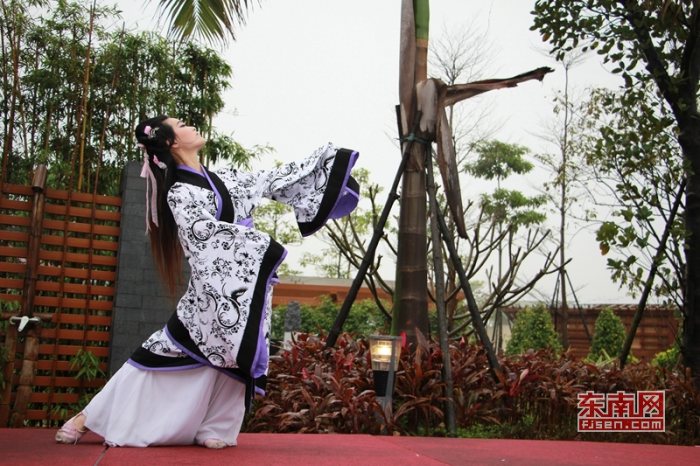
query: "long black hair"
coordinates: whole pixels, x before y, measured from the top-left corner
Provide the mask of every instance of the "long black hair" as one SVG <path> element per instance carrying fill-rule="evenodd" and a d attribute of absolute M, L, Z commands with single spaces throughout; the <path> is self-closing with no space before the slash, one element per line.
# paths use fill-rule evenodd
<path fill-rule="evenodd" d="M 171 152 L 170 147 L 175 141 L 175 134 L 173 128 L 164 122 L 170 117 L 161 115 L 140 122 L 135 129 L 136 140 L 144 148 L 148 158 L 148 163 L 156 181 L 156 186 L 150 188 L 156 190 L 157 197 L 158 225 L 153 222 L 151 216 L 147 216 L 152 255 L 159 271 L 171 295 L 175 294 L 182 281 L 182 259 L 183 255 L 177 232 L 177 227 L 172 212 L 167 203 L 167 192 L 175 182 L 177 163 Z"/>

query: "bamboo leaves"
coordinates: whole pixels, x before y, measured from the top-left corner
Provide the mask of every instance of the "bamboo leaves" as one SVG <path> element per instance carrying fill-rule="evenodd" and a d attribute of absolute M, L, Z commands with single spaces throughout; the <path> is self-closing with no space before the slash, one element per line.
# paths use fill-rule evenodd
<path fill-rule="evenodd" d="M 104 25 L 116 15 L 114 8 L 92 7 L 92 0 L 47 2 L 44 14 L 33 13 L 16 2 L 2 4 L 3 13 L 0 17 L 0 45 L 3 61 L 0 67 L 0 117 L 4 125 L 2 145 L 4 181 L 23 183 L 27 174 L 38 162 L 49 165 L 50 184 L 56 188 L 76 188 L 82 191 L 118 194 L 121 170 L 126 162 L 143 156 L 134 144 L 133 128 L 140 119 L 148 115 L 172 114 L 192 123 L 211 140 L 204 152 L 207 162 L 222 161 L 244 163 L 252 154 L 238 145 L 230 136 L 213 131 L 213 118 L 224 106 L 222 93 L 229 87 L 231 67 L 213 51 L 193 44 L 177 45 L 155 34 L 134 34 L 123 30 L 108 31 Z"/>

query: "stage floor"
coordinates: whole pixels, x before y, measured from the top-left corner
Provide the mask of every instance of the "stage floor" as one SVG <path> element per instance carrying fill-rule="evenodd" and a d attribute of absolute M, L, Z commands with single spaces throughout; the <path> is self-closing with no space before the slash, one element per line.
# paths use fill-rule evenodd
<path fill-rule="evenodd" d="M 376 465 L 380 466 L 403 465 L 523 465 L 530 466 L 567 465 L 641 465 L 700 465 L 700 447 L 564 441 L 549 441 L 486 439 L 459 439 L 420 437 L 389 437 L 364 435 L 260 434 L 240 434 L 238 447 L 212 451 L 196 446 L 136 448 L 109 448 L 103 445 L 100 437 L 88 432 L 78 445 L 59 445 L 53 441 L 54 431 L 45 429 L 0 429 L 0 465 L 26 466 L 97 465 L 103 466 L 172 465 L 308 465 Z"/>

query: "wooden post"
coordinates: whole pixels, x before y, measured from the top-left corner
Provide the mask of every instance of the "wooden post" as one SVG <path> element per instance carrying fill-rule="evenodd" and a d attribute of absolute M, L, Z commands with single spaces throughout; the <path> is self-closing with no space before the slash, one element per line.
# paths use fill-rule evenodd
<path fill-rule="evenodd" d="M 36 324 L 29 326 L 26 332 L 24 347 L 24 357 L 17 387 L 13 409 L 10 418 L 10 427 L 22 427 L 25 419 L 33 386 L 36 362 L 39 350 L 39 344 L 40 324 Z"/>
<path fill-rule="evenodd" d="M 0 398 L 0 427 L 7 427 L 9 419 L 11 394 L 12 394 L 13 380 L 17 342 L 17 328 L 13 325 L 8 325 L 5 340 L 5 351 L 7 356 L 7 360 L 4 369 L 3 377 L 5 382 L 5 385 Z"/>
<path fill-rule="evenodd" d="M 32 184 L 32 188 L 34 192 L 32 212 L 32 217 L 27 256 L 27 265 L 22 297 L 22 307 L 20 313 L 20 317 L 32 318 L 36 286 L 36 282 L 43 223 L 43 216 L 45 200 L 45 189 L 47 170 L 45 165 L 39 165 L 35 172 Z M 26 335 L 24 343 L 23 360 L 16 393 L 15 401 L 10 418 L 10 427 L 20 427 L 24 422 L 34 381 L 35 367 L 39 349 L 40 324 L 32 321 L 27 325 Z"/>
<path fill-rule="evenodd" d="M 451 364 L 451 358 L 449 346 L 449 333 L 445 305 L 445 290 L 442 249 L 442 242 L 440 229 L 438 225 L 439 205 L 437 200 L 435 179 L 433 173 L 432 160 L 428 159 L 426 163 L 427 173 L 427 184 L 430 210 L 433 260 L 435 280 L 435 298 L 438 317 L 439 339 L 443 362 L 442 378 L 445 384 L 445 401 L 446 405 L 445 417 L 448 435 L 452 437 L 456 436 L 456 427 L 454 393 L 454 387 Z"/>

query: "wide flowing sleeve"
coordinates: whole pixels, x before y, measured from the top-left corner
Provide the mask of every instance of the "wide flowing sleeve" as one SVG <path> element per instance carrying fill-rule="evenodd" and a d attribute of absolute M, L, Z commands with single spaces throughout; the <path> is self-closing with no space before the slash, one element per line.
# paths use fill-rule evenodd
<path fill-rule="evenodd" d="M 329 219 L 338 218 L 349 214 L 357 206 L 359 199 L 359 184 L 350 174 L 359 154 L 355 151 L 336 147 L 329 143 L 315 150 L 309 157 L 298 162 L 291 162 L 264 174 L 263 178 L 262 195 L 269 198 L 292 206 L 302 236 L 308 236 L 321 228 Z"/>
<path fill-rule="evenodd" d="M 220 367 L 238 367 L 256 377 L 262 374 L 267 364 L 264 324 L 267 291 L 275 271 L 286 255 L 285 249 L 267 234 L 244 226 L 217 220 L 207 208 L 206 197 L 200 195 L 188 185 L 177 183 L 168 191 L 168 203 L 177 225 L 178 235 L 191 268 L 190 287 L 178 305 L 178 317 L 182 322 L 199 351 L 214 365 Z"/>

